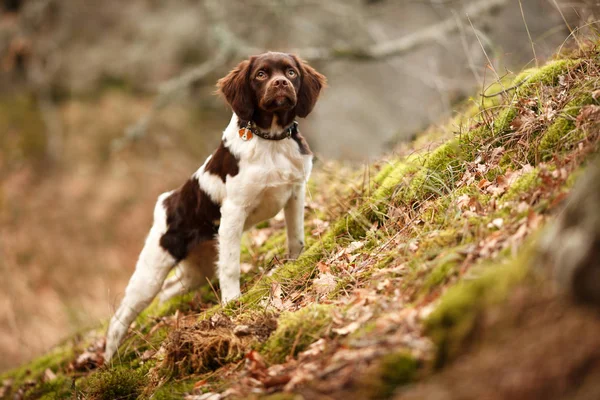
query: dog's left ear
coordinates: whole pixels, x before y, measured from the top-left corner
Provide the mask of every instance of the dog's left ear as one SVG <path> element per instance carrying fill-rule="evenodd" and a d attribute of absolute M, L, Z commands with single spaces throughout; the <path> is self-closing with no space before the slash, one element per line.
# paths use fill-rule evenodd
<path fill-rule="evenodd" d="M 319 96 L 320 91 L 326 86 L 327 81 L 326 77 L 318 72 L 304 61 L 295 55 L 292 55 L 299 67 L 302 79 L 296 107 L 296 114 L 300 117 L 305 118 L 313 109 Z"/>
<path fill-rule="evenodd" d="M 248 78 L 252 59 L 243 61 L 238 65 L 224 77 L 218 80 L 217 85 L 217 92 L 224 96 L 226 100 L 232 108 L 236 115 L 242 120 L 251 120 L 254 113 L 254 101 Z"/>

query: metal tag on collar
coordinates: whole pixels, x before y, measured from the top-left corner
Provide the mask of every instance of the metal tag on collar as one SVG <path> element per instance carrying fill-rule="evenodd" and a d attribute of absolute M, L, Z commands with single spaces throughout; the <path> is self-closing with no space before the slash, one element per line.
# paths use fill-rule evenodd
<path fill-rule="evenodd" d="M 239 136 L 242 140 L 247 141 L 251 140 L 253 138 L 253 134 L 251 129 L 252 125 L 251 121 L 249 121 L 246 126 L 238 131 Z"/>
<path fill-rule="evenodd" d="M 288 137 L 291 137 L 293 134 L 298 132 L 298 125 L 299 125 L 297 121 L 293 121 L 293 122 L 289 129 L 289 133 Z"/>

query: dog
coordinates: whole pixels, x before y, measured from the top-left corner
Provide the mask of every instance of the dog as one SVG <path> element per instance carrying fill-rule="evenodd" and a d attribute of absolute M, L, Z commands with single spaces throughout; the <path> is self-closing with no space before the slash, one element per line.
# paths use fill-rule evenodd
<path fill-rule="evenodd" d="M 240 296 L 240 248 L 243 231 L 274 216 L 283 208 L 286 225 L 288 254 L 291 259 L 297 258 L 304 246 L 304 208 L 305 186 L 312 169 L 312 152 L 298 129 L 297 117 L 306 118 L 313 109 L 321 91 L 326 85 L 326 78 L 295 55 L 269 51 L 243 61 L 217 83 L 217 93 L 221 94 L 232 109 L 233 115 L 216 150 L 205 162 L 180 188 L 160 195 L 154 209 L 154 220 L 121 303 L 109 324 L 104 358 L 106 363 L 110 362 L 133 320 L 150 304 L 159 292 L 161 302 L 197 288 L 211 276 L 215 263 L 220 287 L 220 300 L 223 305 Z M 174 275 L 166 279 L 174 267 Z"/>

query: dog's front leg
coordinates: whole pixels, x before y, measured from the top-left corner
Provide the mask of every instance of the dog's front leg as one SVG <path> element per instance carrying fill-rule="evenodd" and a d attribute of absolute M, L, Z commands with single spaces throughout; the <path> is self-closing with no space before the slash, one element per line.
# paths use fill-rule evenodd
<path fill-rule="evenodd" d="M 288 254 L 291 259 L 296 259 L 302 251 L 304 247 L 304 209 L 305 183 L 295 186 L 291 195 L 284 208 L 284 212 L 286 225 L 287 237 Z"/>
<path fill-rule="evenodd" d="M 219 256 L 217 268 L 219 281 L 221 290 L 221 301 L 224 305 L 231 300 L 240 296 L 240 255 L 241 239 L 245 222 L 247 215 L 246 211 L 243 207 L 226 200 L 221 207 L 221 219 L 218 233 L 219 247 Z"/>

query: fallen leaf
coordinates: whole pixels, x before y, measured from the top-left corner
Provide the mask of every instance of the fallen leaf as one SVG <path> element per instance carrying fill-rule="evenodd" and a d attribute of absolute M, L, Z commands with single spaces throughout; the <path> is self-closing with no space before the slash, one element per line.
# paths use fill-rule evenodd
<path fill-rule="evenodd" d="M 325 350 L 326 343 L 326 339 L 321 338 L 320 339 L 310 345 L 307 350 L 301 352 L 298 356 L 299 359 L 304 359 L 310 357 L 315 356 L 321 353 Z"/>
<path fill-rule="evenodd" d="M 322 261 L 320 261 L 317 263 L 317 267 L 320 273 L 326 273 L 330 272 L 330 268 L 329 265 Z"/>
<path fill-rule="evenodd" d="M 355 331 L 359 328 L 361 324 L 359 322 L 355 321 L 344 327 L 337 329 L 332 329 L 333 332 L 341 336 L 344 336 L 349 334 Z"/>
<path fill-rule="evenodd" d="M 186 395 L 183 400 L 220 400 L 224 397 L 220 394 L 218 393 L 214 393 L 208 392 L 210 393 L 206 393 L 199 395 Z"/>
<path fill-rule="evenodd" d="M 156 350 L 152 349 L 148 349 L 142 354 L 141 359 L 142 361 L 146 361 L 150 359 L 156 354 Z"/>
<path fill-rule="evenodd" d="M 193 387 L 194 391 L 197 391 L 207 384 L 207 381 L 203 379 L 196 382 Z"/>
<path fill-rule="evenodd" d="M 600 121 L 600 106 L 594 105 L 587 105 L 582 107 L 580 112 L 576 119 L 576 126 L 579 128 L 584 125 L 596 123 Z"/>
<path fill-rule="evenodd" d="M 412 252 L 416 252 L 418 249 L 418 241 L 416 240 L 411 240 L 408 245 L 408 249 Z"/>
<path fill-rule="evenodd" d="M 354 241 L 350 243 L 346 249 L 345 249 L 347 254 L 353 253 L 355 251 L 363 247 L 364 246 L 364 242 L 360 241 Z"/>
<path fill-rule="evenodd" d="M 336 288 L 337 284 L 337 280 L 335 276 L 329 273 L 321 273 L 318 278 L 313 279 L 313 286 L 316 292 L 321 295 L 328 294 Z"/>
<path fill-rule="evenodd" d="M 489 228 L 493 228 L 494 227 L 500 229 L 503 227 L 504 222 L 502 218 L 496 218 L 490 223 L 488 225 Z"/>
<path fill-rule="evenodd" d="M 271 305 L 280 311 L 284 309 L 284 305 L 282 300 L 283 294 L 283 292 L 281 286 L 278 282 L 273 282 L 271 286 L 271 296 L 270 301 Z"/>
<path fill-rule="evenodd" d="M 388 279 L 384 279 L 384 280 L 379 282 L 377 285 L 377 290 L 380 291 L 386 288 L 390 285 L 390 280 Z"/>
<path fill-rule="evenodd" d="M 44 382 L 48 382 L 53 380 L 57 378 L 56 374 L 49 368 L 48 368 L 44 371 L 43 380 Z"/>

